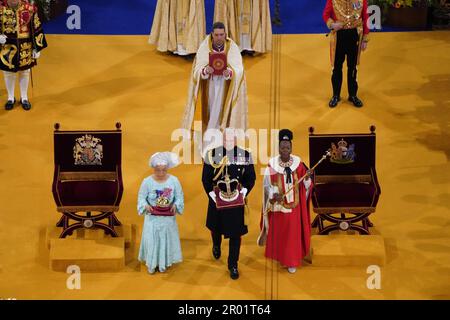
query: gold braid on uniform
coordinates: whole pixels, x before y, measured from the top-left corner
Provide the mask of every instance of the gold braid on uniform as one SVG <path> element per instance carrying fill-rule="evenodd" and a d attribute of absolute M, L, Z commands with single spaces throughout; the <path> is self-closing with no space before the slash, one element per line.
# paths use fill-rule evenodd
<path fill-rule="evenodd" d="M 214 172 L 216 172 L 218 168 L 219 170 L 219 171 L 215 176 L 213 179 L 213 181 L 217 180 L 220 177 L 228 163 L 228 157 L 225 155 L 217 165 L 214 162 L 212 158 L 212 151 L 211 149 L 208 153 L 208 157 L 210 165 L 214 168 Z"/>

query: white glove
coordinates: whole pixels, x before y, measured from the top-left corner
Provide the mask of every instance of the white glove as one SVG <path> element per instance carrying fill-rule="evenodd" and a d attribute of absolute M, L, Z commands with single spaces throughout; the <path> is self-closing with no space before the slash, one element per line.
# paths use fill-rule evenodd
<path fill-rule="evenodd" d="M 273 199 L 274 198 L 274 194 L 275 194 L 279 193 L 279 190 L 277 186 L 272 186 L 272 184 L 269 188 L 269 199 Z"/>
<path fill-rule="evenodd" d="M 242 193 L 244 199 L 246 196 L 246 195 L 248 192 L 247 188 L 243 187 L 240 192 Z"/>
<path fill-rule="evenodd" d="M 33 59 L 38 59 L 40 56 L 40 52 L 38 52 L 35 50 L 33 50 L 32 55 Z"/>
<path fill-rule="evenodd" d="M 309 180 L 303 180 L 304 185 L 306 189 L 309 189 L 311 185 L 311 179 L 307 179 Z"/>
<path fill-rule="evenodd" d="M 3 34 L 1 34 L 0 37 L 0 44 L 2 45 L 6 43 L 7 36 Z"/>
<path fill-rule="evenodd" d="M 214 192 L 215 191 L 211 191 L 210 193 L 209 191 L 209 195 L 214 202 L 215 204 L 216 202 L 216 196 Z"/>

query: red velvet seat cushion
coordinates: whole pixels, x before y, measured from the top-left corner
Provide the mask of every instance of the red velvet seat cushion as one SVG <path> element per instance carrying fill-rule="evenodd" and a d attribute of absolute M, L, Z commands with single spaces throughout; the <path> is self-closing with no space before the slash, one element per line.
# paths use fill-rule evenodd
<path fill-rule="evenodd" d="M 76 206 L 115 205 L 116 200 L 118 193 L 118 186 L 117 182 L 111 181 L 65 181 L 58 184 L 58 189 L 59 197 L 61 200 L 61 205 L 66 206 Z"/>
<path fill-rule="evenodd" d="M 327 183 L 325 184 L 319 184 L 314 187 L 314 193 L 312 198 L 313 206 L 317 208 L 324 207 L 373 207 L 376 190 L 373 184 L 361 183 Z"/>

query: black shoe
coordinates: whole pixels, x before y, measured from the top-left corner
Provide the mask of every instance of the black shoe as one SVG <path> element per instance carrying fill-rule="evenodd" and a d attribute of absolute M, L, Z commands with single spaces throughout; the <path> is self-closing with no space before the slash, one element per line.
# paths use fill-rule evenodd
<path fill-rule="evenodd" d="M 252 57 L 255 56 L 255 51 L 251 50 L 245 50 L 242 52 L 243 55 L 247 55 Z"/>
<path fill-rule="evenodd" d="M 238 279 L 239 278 L 239 274 L 238 269 L 237 267 L 233 267 L 229 269 L 230 273 L 230 278 L 234 280 Z"/>
<path fill-rule="evenodd" d="M 27 100 L 21 100 L 20 102 L 24 110 L 28 110 L 27 111 L 31 109 L 31 103 Z"/>
<path fill-rule="evenodd" d="M 347 99 L 356 107 L 359 108 L 363 106 L 363 102 L 356 96 L 351 96 Z"/>
<path fill-rule="evenodd" d="M 334 95 L 331 99 L 329 103 L 329 107 L 332 108 L 336 107 L 339 101 L 341 100 L 339 96 Z"/>
<path fill-rule="evenodd" d="M 194 60 L 195 56 L 195 54 L 190 54 L 186 55 L 181 56 L 186 60 L 192 62 Z"/>
<path fill-rule="evenodd" d="M 16 101 L 14 98 L 14 101 L 10 100 L 7 101 L 5 105 L 5 110 L 12 110 Z"/>
<path fill-rule="evenodd" d="M 216 260 L 220 258 L 221 256 L 221 250 L 220 246 L 213 246 L 212 253 L 214 257 Z"/>

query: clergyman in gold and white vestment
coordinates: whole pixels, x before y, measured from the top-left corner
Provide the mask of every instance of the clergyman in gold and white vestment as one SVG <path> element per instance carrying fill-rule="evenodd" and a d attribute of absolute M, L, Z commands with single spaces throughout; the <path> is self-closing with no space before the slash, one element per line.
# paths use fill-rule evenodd
<path fill-rule="evenodd" d="M 214 23 L 212 33 L 206 37 L 200 46 L 193 63 L 188 92 L 188 96 L 182 121 L 182 128 L 189 130 L 193 129 L 193 123 L 196 119 L 202 121 L 202 131 L 209 129 L 218 129 L 223 130 L 228 127 L 239 129 L 246 130 L 248 126 L 248 105 L 246 81 L 242 57 L 239 48 L 235 42 L 226 36 L 224 25 L 220 22 Z M 227 59 L 227 66 L 222 75 L 212 75 L 213 71 L 209 64 L 209 56 L 210 52 L 225 52 Z"/>

